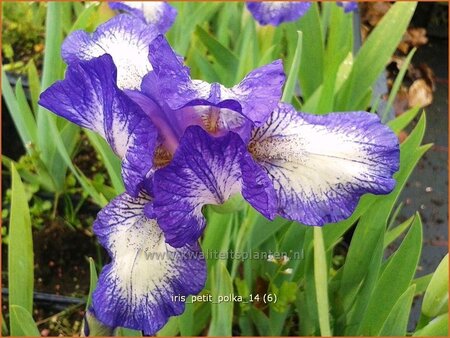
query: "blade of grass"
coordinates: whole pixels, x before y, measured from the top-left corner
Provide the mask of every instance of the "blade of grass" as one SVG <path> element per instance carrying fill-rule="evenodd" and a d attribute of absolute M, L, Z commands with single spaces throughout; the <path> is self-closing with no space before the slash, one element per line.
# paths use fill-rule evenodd
<path fill-rule="evenodd" d="M 300 69 L 298 74 L 302 91 L 303 97 L 306 101 L 323 82 L 324 52 L 324 45 L 322 36 L 323 30 L 321 24 L 319 7 L 318 3 L 313 2 L 310 9 L 307 12 L 296 25 L 296 29 L 303 32 L 302 50 L 301 57 L 302 61 L 300 65 Z"/>
<path fill-rule="evenodd" d="M 208 333 L 209 336 L 231 336 L 232 332 L 233 302 L 228 302 L 216 303 L 219 296 L 229 295 L 233 293 L 233 287 L 231 278 L 224 264 L 219 260 L 212 271 L 212 285 L 213 287 L 211 291 L 212 296 L 215 301 L 211 305 L 211 322 Z"/>
<path fill-rule="evenodd" d="M 294 94 L 296 85 L 298 81 L 298 75 L 299 69 L 301 62 L 302 49 L 303 33 L 300 31 L 297 32 L 298 36 L 297 45 L 295 52 L 293 61 L 286 83 L 281 101 L 288 103 L 290 103 Z"/>
<path fill-rule="evenodd" d="M 100 155 L 109 175 L 113 186 L 117 194 L 124 192 L 124 187 L 123 182 L 121 176 L 121 164 L 120 160 L 114 153 L 104 139 L 98 135 L 90 131 L 85 130 L 86 133 L 90 141 L 96 150 Z"/>
<path fill-rule="evenodd" d="M 314 271 L 318 312 L 319 323 L 321 336 L 331 336 L 329 312 L 328 287 L 328 271 L 326 259 L 326 254 L 322 231 L 322 227 L 314 227 Z"/>
<path fill-rule="evenodd" d="M 2 94 L 5 100 L 6 105 L 24 147 L 28 151 L 26 145 L 29 143 L 34 141 L 32 128 L 30 126 L 30 122 L 34 120 L 33 115 L 31 121 L 27 111 L 23 111 L 20 106 L 11 86 L 8 80 L 6 73 L 2 69 Z"/>
<path fill-rule="evenodd" d="M 60 48 L 62 41 L 62 26 L 60 18 L 62 14 L 61 5 L 63 4 L 59 2 L 49 2 L 47 6 L 44 61 L 41 89 L 44 90 L 61 77 L 60 74 L 62 61 L 60 55 Z M 37 117 L 38 147 L 42 154 L 42 158 L 45 164 L 51 164 L 52 156 L 55 146 L 51 137 L 50 124 L 54 123 L 54 116 L 49 113 L 49 111 L 42 107 L 39 107 Z"/>
<path fill-rule="evenodd" d="M 27 72 L 30 91 L 33 111 L 36 115 L 37 114 L 38 108 L 38 102 L 39 96 L 41 92 L 41 88 L 39 76 L 34 62 L 32 58 L 27 66 Z"/>
<path fill-rule="evenodd" d="M 35 336 L 39 337 L 40 333 L 29 311 L 18 305 L 11 305 L 10 315 L 11 327 L 12 327 L 11 332 L 11 336 Z"/>
<path fill-rule="evenodd" d="M 390 110 L 399 90 L 407 70 L 414 55 L 417 49 L 413 48 L 408 55 L 404 61 L 396 78 L 393 85 L 390 93 L 388 99 L 385 109 L 382 116 L 382 122 L 386 122 L 387 117 Z"/>
<path fill-rule="evenodd" d="M 86 311 L 88 310 L 92 303 L 92 295 L 95 289 L 97 283 L 98 277 L 94 259 L 90 257 L 88 259 L 89 263 L 90 279 L 90 284 L 88 297 L 86 303 Z"/>
<path fill-rule="evenodd" d="M 412 120 L 416 117 L 420 109 L 417 106 L 416 108 L 412 108 L 396 118 L 395 119 L 388 122 L 387 125 L 397 134 L 409 125 Z"/>
<path fill-rule="evenodd" d="M 31 313 L 33 304 L 34 271 L 33 254 L 32 229 L 28 204 L 24 186 L 16 169 L 13 163 L 11 164 L 12 186 L 11 209 L 10 217 L 8 255 L 9 299 L 10 313 L 13 313 L 13 306 L 17 305 L 23 308 L 27 312 Z M 16 325 L 21 323 L 12 321 L 10 323 L 11 335 L 17 335 L 21 328 Z"/>

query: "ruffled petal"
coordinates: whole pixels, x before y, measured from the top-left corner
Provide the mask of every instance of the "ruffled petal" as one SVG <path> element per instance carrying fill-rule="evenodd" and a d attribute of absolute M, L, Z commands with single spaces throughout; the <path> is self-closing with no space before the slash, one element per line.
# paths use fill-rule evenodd
<path fill-rule="evenodd" d="M 157 131 L 151 122 L 141 109 L 120 90 L 116 87 L 116 70 L 110 55 L 105 55 L 89 61 L 76 63 L 69 66 L 64 80 L 58 81 L 41 94 L 39 104 L 60 116 L 80 126 L 98 133 L 107 140 L 115 153 L 123 159 L 122 172 L 125 186 L 130 194 L 136 196 L 148 171 L 150 170 L 157 136 Z"/>
<path fill-rule="evenodd" d="M 180 298 L 199 293 L 205 285 L 206 277 L 206 266 L 202 253 L 197 244 L 190 245 L 177 249 L 165 244 L 164 235 L 155 220 L 147 218 L 144 214 L 144 207 L 151 202 L 148 196 L 144 195 L 135 198 L 122 194 L 111 202 L 99 213 L 94 225 L 94 231 L 102 245 L 108 252 L 112 260 L 110 264 L 106 265 L 100 274 L 97 286 L 93 295 L 93 305 L 96 317 L 105 324 L 111 327 L 125 327 L 137 330 L 143 330 L 146 335 L 154 335 L 168 320 L 170 316 L 179 315 L 184 311 L 184 301 Z"/>
<path fill-rule="evenodd" d="M 392 176 L 399 168 L 399 148 L 397 136 L 386 126 L 382 125 L 378 117 L 374 114 L 363 112 L 335 113 L 319 116 L 297 113 L 292 106 L 281 103 L 264 126 L 254 129 L 249 146 L 250 151 L 255 159 L 265 170 L 273 183 L 278 199 L 278 212 L 281 216 L 310 225 L 319 225 L 336 222 L 349 217 L 354 210 L 360 197 L 365 193 L 384 194 L 391 192 L 396 183 Z"/>
<path fill-rule="evenodd" d="M 219 138 L 212 137 L 201 128 L 197 126 L 187 128 L 173 159 L 169 165 L 157 171 L 154 176 L 154 189 L 155 198 L 153 212 L 165 234 L 167 243 L 175 247 L 180 247 L 188 243 L 193 243 L 200 237 L 205 226 L 205 220 L 202 214 L 202 207 L 206 204 L 223 204 L 230 196 L 242 192 L 243 197 L 265 216 L 273 219 L 275 208 L 275 192 L 267 176 L 253 160 L 247 151 L 243 142 L 237 134 L 231 133 Z"/>
<path fill-rule="evenodd" d="M 69 64 L 83 60 L 88 60 L 106 54 L 111 55 L 117 68 L 118 77 L 117 82 L 119 88 L 135 89 L 139 89 L 143 76 L 153 69 L 148 59 L 149 47 L 150 42 L 156 37 L 159 32 L 154 26 L 148 25 L 128 15 L 124 14 L 115 17 L 104 24 L 100 25 L 92 35 L 80 30 L 72 33 L 67 37 L 62 46 L 62 55 L 64 60 Z"/>
<path fill-rule="evenodd" d="M 206 82 L 191 79 L 188 68 L 183 65 L 163 36 L 159 36 L 152 43 L 150 47 L 150 57 L 158 82 L 158 88 L 154 86 L 155 81 L 144 79 L 142 89 L 147 95 L 164 102 L 174 111 L 184 108 L 182 112 L 188 111 L 189 119 L 195 118 L 213 125 L 213 128 L 205 126 L 208 131 L 218 129 L 236 131 L 244 125 L 246 121 L 258 124 L 264 122 L 276 106 L 281 97 L 285 76 L 281 59 L 272 63 L 253 70 L 237 85 L 231 88 L 227 88 L 217 83 L 210 84 Z M 194 110 L 186 107 L 198 107 Z"/>
<path fill-rule="evenodd" d="M 109 3 L 110 9 L 124 11 L 144 21 L 145 23 L 155 25 L 158 29 L 160 33 L 165 33 L 173 24 L 177 15 L 177 10 L 165 2 L 153 1 L 149 2 L 149 1 L 126 1 L 122 2 L 113 2 Z"/>
<path fill-rule="evenodd" d="M 302 2 L 298 1 L 294 2 L 247 2 L 247 7 L 255 19 L 262 25 L 268 25 L 277 26 L 281 24 L 281 23 L 295 21 L 301 17 L 307 12 L 311 5 L 311 2 Z"/>

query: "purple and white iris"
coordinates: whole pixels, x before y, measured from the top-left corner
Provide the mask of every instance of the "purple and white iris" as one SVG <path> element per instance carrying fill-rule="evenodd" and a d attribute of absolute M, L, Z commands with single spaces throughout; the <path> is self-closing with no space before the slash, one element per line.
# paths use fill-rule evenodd
<path fill-rule="evenodd" d="M 222 204 L 232 197 L 240 194 L 257 210 L 271 220 L 277 215 L 309 225 L 320 225 L 339 221 L 351 215 L 361 195 L 367 193 L 388 194 L 396 184 L 391 175 L 398 170 L 399 150 L 397 138 L 375 115 L 364 112 L 336 113 L 320 116 L 298 113 L 291 105 L 279 103 L 285 78 L 281 61 L 276 61 L 252 71 L 241 82 L 230 88 L 217 83 L 209 83 L 191 78 L 189 69 L 172 49 L 156 25 L 149 25 L 126 14 L 121 14 L 102 25 L 91 35 L 80 31 L 72 33 L 63 44 L 62 54 L 68 65 L 65 79 L 54 84 L 42 94 L 39 103 L 56 114 L 103 136 L 122 160 L 122 173 L 126 191 L 108 204 L 99 214 L 94 224 L 94 231 L 113 261 L 104 267 L 93 297 L 93 309 L 98 320 L 111 327 L 121 326 L 141 330 L 147 335 L 153 335 L 166 323 L 169 317 L 183 312 L 184 304 L 171 296 L 185 296 L 199 293 L 205 285 L 206 267 L 198 242 L 206 224 L 201 208 L 208 204 Z"/>
<path fill-rule="evenodd" d="M 256 20 L 262 25 L 268 25 L 277 26 L 285 22 L 290 22 L 298 20 L 301 17 L 308 11 L 311 5 L 311 2 L 289 1 L 281 1 L 273 2 L 259 1 L 257 2 L 247 2 L 247 8 Z"/>
<path fill-rule="evenodd" d="M 358 2 L 356 1 L 337 1 L 336 4 L 341 7 L 343 8 L 345 13 L 354 12 L 356 12 L 358 9 Z"/>
<path fill-rule="evenodd" d="M 114 10 L 122 11 L 130 14 L 148 24 L 156 26 L 160 33 L 165 33 L 173 24 L 177 15 L 177 10 L 165 2 L 153 1 L 125 1 L 123 2 L 110 2 L 109 7 Z"/>

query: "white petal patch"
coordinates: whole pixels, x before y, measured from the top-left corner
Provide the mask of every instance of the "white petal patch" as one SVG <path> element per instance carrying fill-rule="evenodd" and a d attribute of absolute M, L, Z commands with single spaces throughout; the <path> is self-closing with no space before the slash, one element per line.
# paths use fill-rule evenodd
<path fill-rule="evenodd" d="M 91 37 L 86 32 L 80 31 L 75 31 L 64 41 L 62 49 L 64 59 L 69 63 L 75 59 L 88 60 L 106 54 L 111 55 L 117 68 L 117 83 L 119 88 L 124 89 L 139 89 L 142 79 L 153 68 L 148 60 L 149 48 L 149 44 L 158 33 L 156 29 L 143 23 L 132 17 L 124 14 L 117 16 L 104 24 L 98 27 Z"/>
<path fill-rule="evenodd" d="M 334 222 L 350 216 L 360 196 L 366 192 L 379 193 L 387 193 L 391 191 L 395 183 L 391 176 L 398 168 L 398 142 L 394 134 L 386 127 L 381 124 L 375 115 L 363 112 L 343 113 L 335 113 L 324 116 L 315 116 L 297 113 L 291 106 L 284 105 L 274 111 L 264 126 L 254 129 L 249 148 L 254 157 L 265 169 L 272 181 L 277 192 L 279 213 L 285 217 L 297 220 L 310 225 L 321 225 L 327 222 Z"/>
<path fill-rule="evenodd" d="M 141 195 L 137 199 L 124 194 L 114 200 L 105 208 L 101 211 L 94 225 L 94 230 L 102 245 L 106 248 L 112 259 L 111 263 L 105 267 L 100 277 L 99 282 L 94 294 L 94 309 L 98 318 L 106 324 L 113 327 L 122 326 L 142 330 L 148 334 L 153 334 L 163 326 L 170 316 L 177 315 L 183 311 L 184 305 L 176 296 L 198 293 L 203 287 L 205 280 L 205 264 L 201 253 L 196 245 L 176 249 L 165 243 L 164 235 L 155 220 L 147 218 L 144 214 L 144 206 L 150 202 L 149 197 Z"/>

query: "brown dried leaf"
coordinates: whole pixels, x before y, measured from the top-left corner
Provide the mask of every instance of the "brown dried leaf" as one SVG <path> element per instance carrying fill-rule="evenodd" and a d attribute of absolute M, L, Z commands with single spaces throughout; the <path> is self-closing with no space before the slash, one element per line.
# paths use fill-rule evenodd
<path fill-rule="evenodd" d="M 361 16 L 362 22 L 367 23 L 372 27 L 376 26 L 381 19 L 387 12 L 391 6 L 391 4 L 387 2 L 372 2 L 368 3 L 361 3 Z"/>
<path fill-rule="evenodd" d="M 415 80 L 409 89 L 408 94 L 408 101 L 410 107 L 420 107 L 422 108 L 432 103 L 433 99 L 432 88 L 428 85 L 424 79 Z"/>

